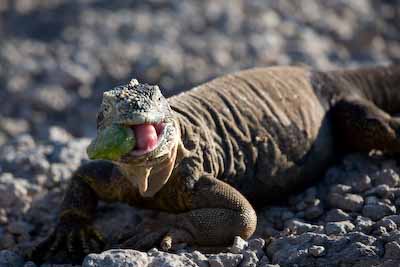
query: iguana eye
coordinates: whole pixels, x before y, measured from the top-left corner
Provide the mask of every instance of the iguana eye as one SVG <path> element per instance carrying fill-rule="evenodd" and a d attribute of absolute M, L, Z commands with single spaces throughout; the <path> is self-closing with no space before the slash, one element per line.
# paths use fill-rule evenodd
<path fill-rule="evenodd" d="M 153 99 L 157 99 L 159 102 L 162 98 L 162 95 L 158 87 L 156 87 L 154 88 Z"/>
<path fill-rule="evenodd" d="M 112 110 L 111 109 L 109 105 L 105 103 L 103 103 L 103 106 L 102 111 L 107 114 L 108 113 Z"/>

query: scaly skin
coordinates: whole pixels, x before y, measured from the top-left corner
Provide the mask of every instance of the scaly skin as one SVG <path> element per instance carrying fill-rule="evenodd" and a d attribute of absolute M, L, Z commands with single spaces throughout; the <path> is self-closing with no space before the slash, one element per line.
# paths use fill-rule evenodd
<path fill-rule="evenodd" d="M 102 161 L 92 161 L 78 169 L 73 176 L 61 208 L 60 221 L 53 234 L 35 249 L 32 258 L 39 261 L 59 259 L 80 260 L 87 253 L 101 251 L 104 240 L 90 227 L 98 200 L 124 202 L 136 207 L 165 211 L 171 214 L 154 221 L 146 221 L 137 227 L 137 231 L 123 241 L 120 246 L 144 250 L 156 245 L 168 251 L 183 242 L 198 246 L 228 246 L 236 235 L 246 239 L 252 235 L 256 227 L 257 217 L 252 206 L 261 206 L 278 197 L 286 197 L 289 193 L 303 188 L 320 176 L 343 150 L 335 149 L 341 145 L 348 151 L 369 151 L 376 148 L 388 153 L 400 152 L 399 131 L 399 119 L 389 115 L 400 112 L 400 66 L 393 67 L 345 71 L 321 72 L 293 67 L 282 67 L 251 69 L 215 79 L 192 90 L 165 100 L 157 87 L 139 84 L 134 80 L 129 84 L 105 93 L 101 110 L 98 117 L 98 131 L 114 123 L 128 125 L 150 122 L 169 122 L 163 143 L 152 152 L 138 158 L 130 154 L 114 162 Z M 58 250 L 65 254 L 58 255 Z"/>

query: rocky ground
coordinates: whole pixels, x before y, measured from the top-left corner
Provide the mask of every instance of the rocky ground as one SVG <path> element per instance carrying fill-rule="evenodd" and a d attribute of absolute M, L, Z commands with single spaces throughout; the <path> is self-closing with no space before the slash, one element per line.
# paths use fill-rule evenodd
<path fill-rule="evenodd" d="M 86 160 L 85 148 L 95 132 L 95 114 L 103 91 L 135 77 L 142 81 L 159 84 L 167 96 L 182 91 L 218 75 L 247 67 L 281 64 L 305 64 L 324 69 L 400 62 L 400 0 L 272 1 L 194 1 L 56 0 L 5 0 L 0 3 L 0 266 L 36 266 L 32 263 L 25 263 L 15 252 L 46 235 L 55 221 L 58 205 L 71 173 L 81 162 Z M 165 253 L 154 249 L 148 252 L 114 250 L 87 257 L 82 266 L 297 266 L 400 266 L 400 260 L 400 190 L 399 165 L 394 160 L 380 156 L 350 155 L 331 168 L 319 183 L 297 196 L 291 197 L 286 205 L 268 207 L 258 212 L 259 224 L 256 237 L 247 242 L 237 239 L 228 253 L 206 255 L 185 249 L 176 254 Z M 119 229 L 124 229 L 136 224 L 145 213 L 122 205 L 103 205 L 99 209 L 97 225 L 109 237 Z"/>

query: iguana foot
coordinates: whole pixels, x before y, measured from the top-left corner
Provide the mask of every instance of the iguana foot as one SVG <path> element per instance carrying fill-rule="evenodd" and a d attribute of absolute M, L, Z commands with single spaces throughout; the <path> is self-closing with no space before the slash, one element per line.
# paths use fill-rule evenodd
<path fill-rule="evenodd" d="M 394 117 L 371 102 L 360 98 L 348 98 L 340 101 L 334 106 L 333 111 L 334 126 L 344 148 L 347 150 L 353 151 L 368 152 L 372 150 L 380 150 L 388 154 L 400 154 L 400 121 L 399 117 Z"/>
<path fill-rule="evenodd" d="M 194 242 L 193 236 L 185 229 L 178 225 L 179 215 L 164 214 L 160 219 L 146 219 L 137 226 L 133 232 L 127 233 L 120 238 L 118 248 L 126 248 L 142 250 L 148 250 L 155 246 L 165 251 L 175 250 L 178 244 L 187 243 L 185 244 L 190 244 Z"/>
<path fill-rule="evenodd" d="M 104 248 L 105 243 L 100 233 L 95 230 L 91 225 L 71 224 L 64 224 L 60 223 L 56 228 L 50 235 L 50 236 L 34 247 L 28 258 L 37 263 L 47 262 L 56 263 L 64 263 L 68 262 L 80 264 L 85 256 L 90 253 L 100 252 Z"/>

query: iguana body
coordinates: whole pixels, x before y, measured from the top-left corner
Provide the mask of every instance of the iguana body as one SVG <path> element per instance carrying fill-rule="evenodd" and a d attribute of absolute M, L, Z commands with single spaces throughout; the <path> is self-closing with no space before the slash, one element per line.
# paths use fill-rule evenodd
<path fill-rule="evenodd" d="M 282 197 L 317 178 L 337 157 L 337 149 L 339 145 L 351 151 L 369 151 L 376 148 L 392 154 L 400 151 L 399 120 L 389 115 L 400 111 L 400 67 L 394 67 L 348 71 L 320 72 L 294 67 L 281 67 L 252 69 L 221 77 L 181 94 L 168 99 L 169 107 L 154 87 L 145 88 L 135 82 L 105 94 L 98 121 L 98 128 L 115 123 L 127 125 L 134 128 L 137 135 L 146 132 L 151 124 L 157 129 L 158 147 L 139 156 L 128 156 L 112 163 L 105 161 L 91 161 L 77 170 L 66 193 L 61 212 L 59 224 L 53 234 L 36 249 L 34 257 L 40 259 L 49 259 L 56 251 L 65 250 L 68 257 L 80 258 L 87 253 L 101 249 L 101 239 L 90 226 L 98 200 L 125 202 L 133 206 L 160 210 L 173 214 L 163 221 L 146 223 L 139 226 L 137 232 L 123 243 L 122 247 L 145 248 L 158 245 L 167 250 L 181 242 L 202 246 L 216 246 L 229 245 L 236 234 L 247 239 L 255 230 L 257 218 L 252 206 L 263 205 L 273 198 Z M 150 135 L 138 141 L 139 147 L 145 149 L 154 141 Z M 162 123 L 165 130 L 160 134 L 158 128 Z"/>

